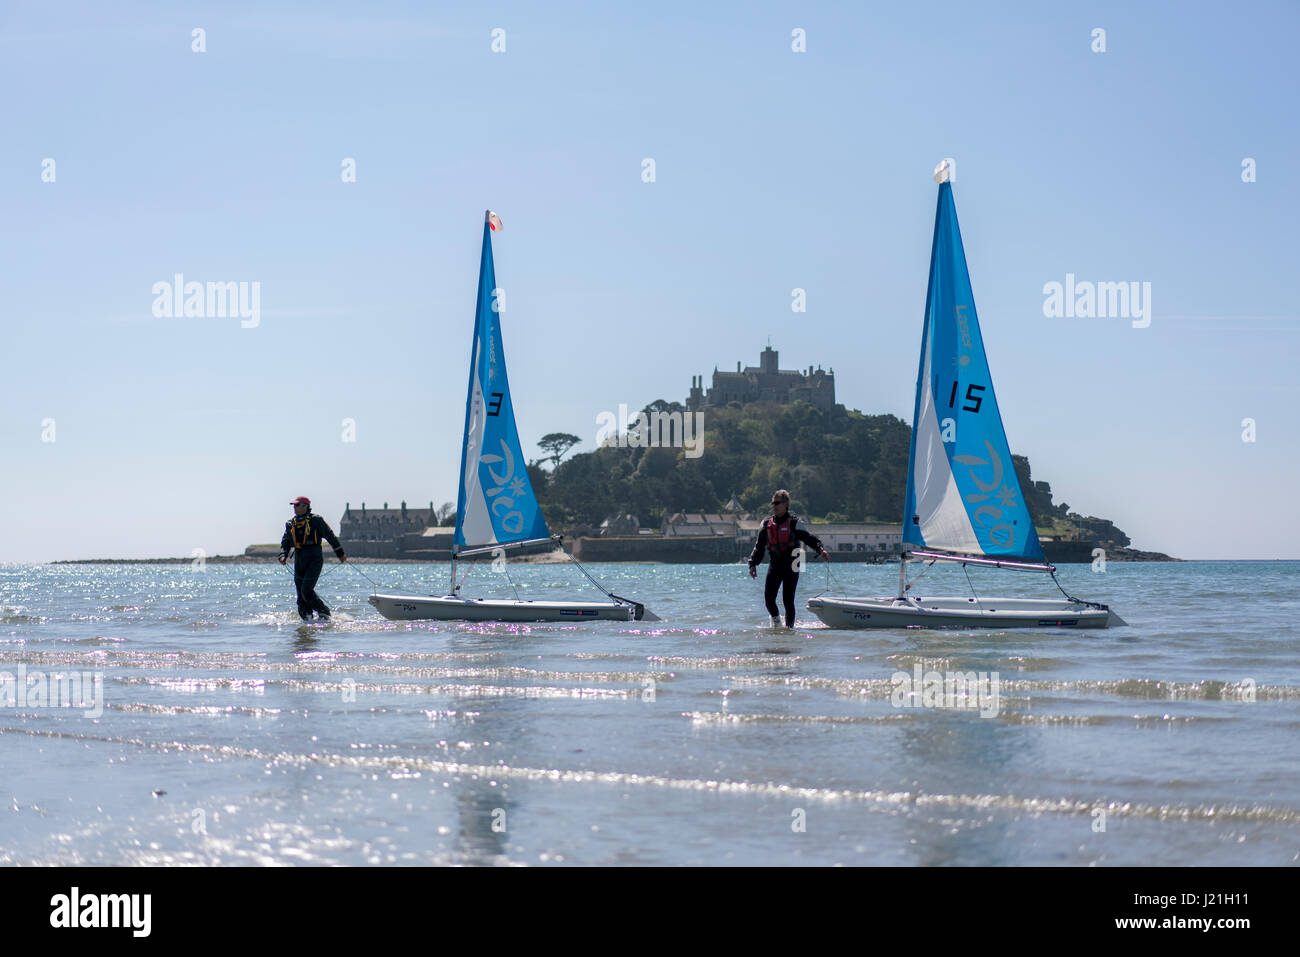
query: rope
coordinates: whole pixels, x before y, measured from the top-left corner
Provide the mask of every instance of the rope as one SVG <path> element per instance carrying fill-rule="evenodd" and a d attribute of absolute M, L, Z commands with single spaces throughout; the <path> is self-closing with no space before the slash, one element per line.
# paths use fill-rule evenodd
<path fill-rule="evenodd" d="M 352 568 L 365 579 L 371 583 L 372 587 L 372 594 L 377 594 L 377 583 L 367 575 L 353 562 L 347 562 L 342 564 L 344 564 Z"/>
<path fill-rule="evenodd" d="M 825 562 L 827 577 L 826 587 L 811 597 L 815 598 L 832 590 L 832 586 L 831 565 L 834 563 L 830 561 Z"/>
<path fill-rule="evenodd" d="M 1070 595 L 1063 587 L 1057 579 L 1054 568 L 1050 576 L 1061 592 L 1070 602 L 1101 610 L 1108 610 L 1108 606 L 1098 603 L 1082 600 Z"/>
<path fill-rule="evenodd" d="M 350 567 L 372 585 L 372 594 L 377 594 L 378 584 L 361 570 L 353 561 L 346 562 L 336 561 L 334 565 L 342 565 Z M 293 581 L 295 577 L 294 561 L 291 557 L 283 566 L 289 580 Z M 324 580 L 334 568 L 327 561 L 322 568 L 322 572 L 317 580 L 317 584 Z"/>

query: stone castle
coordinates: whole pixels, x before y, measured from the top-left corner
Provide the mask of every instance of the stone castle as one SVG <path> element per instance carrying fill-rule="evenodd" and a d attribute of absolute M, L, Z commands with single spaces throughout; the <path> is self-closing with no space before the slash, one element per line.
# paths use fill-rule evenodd
<path fill-rule="evenodd" d="M 693 377 L 689 395 L 686 401 L 687 410 L 693 412 L 712 407 L 722 407 L 731 402 L 774 402 L 783 404 L 801 400 L 825 411 L 836 409 L 833 369 L 829 371 L 809 366 L 807 370 L 782 370 L 778 368 L 778 352 L 769 345 L 761 353 L 759 366 L 742 368 L 738 360 L 736 372 L 721 372 L 715 367 L 711 387 L 706 391 L 703 386 L 703 376 Z"/>

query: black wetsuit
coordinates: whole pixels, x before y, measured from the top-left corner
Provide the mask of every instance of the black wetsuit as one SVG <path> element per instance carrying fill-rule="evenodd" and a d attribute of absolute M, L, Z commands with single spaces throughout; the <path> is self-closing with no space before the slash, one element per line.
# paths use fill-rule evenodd
<path fill-rule="evenodd" d="M 786 626 L 792 628 L 795 620 L 795 595 L 799 574 L 795 569 L 794 548 L 801 542 L 810 547 L 817 555 L 825 551 L 817 537 L 797 526 L 797 517 L 788 513 L 780 520 L 770 518 L 764 522 L 749 560 L 750 568 L 756 567 L 761 561 L 765 551 L 769 556 L 769 568 L 765 582 L 765 602 L 768 613 L 774 618 L 778 617 L 776 597 L 779 588 L 782 593 Z M 790 524 L 788 533 L 774 536 L 785 541 L 769 541 L 769 522 L 783 527 L 787 520 Z M 809 551 L 805 548 L 805 557 Z"/>
<path fill-rule="evenodd" d="M 314 611 L 322 618 L 329 618 L 330 610 L 314 590 L 323 568 L 324 560 L 320 542 L 323 537 L 332 546 L 337 557 L 341 560 L 346 556 L 341 544 L 324 519 L 309 512 L 302 519 L 296 518 L 287 522 L 281 544 L 281 555 L 286 556 L 291 548 L 295 550 L 294 579 L 296 589 L 298 613 L 303 620 L 308 620 Z"/>

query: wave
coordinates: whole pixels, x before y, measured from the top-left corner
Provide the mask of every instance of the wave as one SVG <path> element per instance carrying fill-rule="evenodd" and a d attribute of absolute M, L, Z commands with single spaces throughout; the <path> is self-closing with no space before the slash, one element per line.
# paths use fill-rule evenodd
<path fill-rule="evenodd" d="M 31 736 L 109 743 L 170 752 L 191 753 L 301 767 L 317 766 L 353 768 L 408 774 L 414 772 L 452 776 L 465 775 L 493 782 L 503 779 L 571 785 L 593 785 L 700 792 L 835 804 L 857 804 L 873 809 L 908 807 L 1016 811 L 1034 815 L 1090 816 L 1098 809 L 1113 817 L 1212 822 L 1223 821 L 1250 821 L 1300 825 L 1300 811 L 1259 804 L 1152 804 L 1109 799 L 1087 800 L 1017 795 L 838 789 L 794 784 L 673 777 L 612 770 L 603 771 L 474 764 L 403 755 L 272 752 L 232 745 L 71 734 L 49 730 L 17 729 Z"/>

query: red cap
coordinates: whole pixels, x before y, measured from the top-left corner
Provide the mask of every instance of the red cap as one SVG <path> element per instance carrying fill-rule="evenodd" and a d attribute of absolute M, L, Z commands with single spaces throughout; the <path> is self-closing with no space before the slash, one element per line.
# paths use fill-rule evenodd
<path fill-rule="evenodd" d="M 299 496 L 290 503 L 291 505 L 304 504 L 310 506 L 311 503 L 309 498 L 305 496 Z"/>

